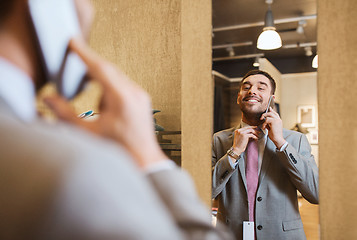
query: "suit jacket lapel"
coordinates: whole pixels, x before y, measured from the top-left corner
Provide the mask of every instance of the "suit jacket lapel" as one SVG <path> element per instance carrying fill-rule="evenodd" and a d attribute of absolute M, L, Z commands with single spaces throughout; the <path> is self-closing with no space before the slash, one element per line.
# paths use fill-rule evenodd
<path fill-rule="evenodd" d="M 243 155 L 242 159 L 238 162 L 238 169 L 240 173 L 240 175 L 244 184 L 245 189 L 247 192 L 247 187 L 245 171 L 245 165 L 246 157 L 245 153 L 242 153 Z M 234 130 L 231 137 L 232 137 L 232 143 L 233 145 L 234 134 Z M 236 129 L 238 129 L 242 127 L 240 124 Z"/>
<path fill-rule="evenodd" d="M 243 153 L 244 155 L 242 159 L 238 162 L 238 166 L 240 173 L 242 179 L 246 190 L 247 191 L 246 175 L 245 174 L 245 163 L 246 159 L 245 158 L 245 154 Z"/>
<path fill-rule="evenodd" d="M 263 156 L 261 169 L 260 172 L 258 184 L 258 189 L 259 187 L 259 186 L 266 174 L 268 170 L 270 164 L 275 152 L 276 147 L 274 143 L 273 143 L 268 136 L 267 141 Z"/>

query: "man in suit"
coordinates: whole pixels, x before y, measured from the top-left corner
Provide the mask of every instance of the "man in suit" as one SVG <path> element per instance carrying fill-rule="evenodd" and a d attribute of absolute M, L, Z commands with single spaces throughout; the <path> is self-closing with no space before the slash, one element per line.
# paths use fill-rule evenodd
<path fill-rule="evenodd" d="M 62 121 L 55 124 L 50 124 L 40 119 L 36 114 L 35 101 L 36 91 L 48 80 L 42 73 L 42 66 L 31 29 L 26 0 L 0 0 L 0 193 L 0 239 L 154 239 L 232 239 L 223 228 L 213 228 L 210 213 L 200 200 L 195 191 L 190 177 L 165 156 L 158 145 L 153 129 L 153 123 L 150 99 L 147 93 L 131 81 L 112 64 L 104 60 L 92 51 L 81 38 L 70 40 L 69 49 L 78 55 L 88 67 L 88 72 L 103 88 L 103 95 L 101 101 L 100 118 L 93 122 L 86 122 L 78 118 L 71 109 L 69 103 L 60 96 L 54 96 L 47 99 L 48 104 Z M 86 0 L 74 0 L 83 34 L 87 32 L 92 18 L 91 4 Z"/>
<path fill-rule="evenodd" d="M 213 181 L 212 196 L 218 203 L 218 209 L 217 218 L 225 223 L 234 231 L 236 239 L 243 239 L 243 228 L 258 240 L 306 239 L 298 207 L 297 190 L 311 203 L 318 204 L 318 170 L 311 152 L 311 148 L 305 135 L 294 131 L 283 129 L 280 117 L 272 108 L 268 106 L 270 97 L 274 97 L 276 85 L 274 79 L 266 72 L 258 70 L 251 70 L 243 78 L 237 100 L 242 112 L 242 120 L 239 126 L 218 132 L 213 136 L 212 153 Z M 242 225 L 244 221 L 254 223 L 254 231 L 250 231 Z"/>

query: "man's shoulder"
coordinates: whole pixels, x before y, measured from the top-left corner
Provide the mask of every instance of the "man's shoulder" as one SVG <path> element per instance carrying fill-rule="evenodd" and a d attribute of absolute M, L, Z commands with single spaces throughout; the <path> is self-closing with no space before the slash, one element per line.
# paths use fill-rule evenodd
<path fill-rule="evenodd" d="M 309 144 L 309 142 L 305 134 L 303 133 L 292 130 L 283 129 L 283 136 L 286 141 L 293 146 L 297 147 L 301 145 L 301 142 L 305 142 L 305 143 Z"/>
<path fill-rule="evenodd" d="M 103 139 L 82 129 L 66 124 L 49 124 L 42 121 L 36 121 L 29 123 L 24 123 L 14 117 L 5 115 L 0 113 L 0 130 L 5 138 L 0 139 L 0 149 L 6 152 L 6 154 L 15 158 L 20 158 L 25 154 L 34 161 L 43 162 L 50 162 L 56 164 L 63 165 L 70 162 L 87 161 L 91 161 L 88 159 L 95 159 L 95 161 L 106 161 L 102 159 L 125 159 L 129 157 L 120 145 L 115 144 L 109 140 Z M 16 151 L 17 147 L 22 147 L 22 152 Z"/>
<path fill-rule="evenodd" d="M 237 127 L 232 127 L 234 128 L 231 128 L 219 131 L 220 132 L 216 132 L 214 135 L 214 138 L 217 138 L 228 137 L 232 135 L 236 128 Z"/>
<path fill-rule="evenodd" d="M 295 131 L 296 130 L 291 130 L 283 128 L 283 134 L 284 138 L 296 137 L 300 137 L 299 138 L 303 135 L 303 133 Z"/>

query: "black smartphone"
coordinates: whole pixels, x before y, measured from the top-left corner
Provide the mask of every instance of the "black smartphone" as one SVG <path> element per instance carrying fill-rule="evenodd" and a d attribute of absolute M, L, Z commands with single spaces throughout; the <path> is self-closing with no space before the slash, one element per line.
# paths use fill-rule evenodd
<path fill-rule="evenodd" d="M 73 37 L 82 35 L 79 23 L 75 4 L 73 0 L 28 0 L 29 13 L 34 32 L 34 36 L 38 45 L 38 50 L 41 58 L 46 81 L 50 81 L 55 83 L 58 92 L 67 99 L 71 99 L 83 88 L 87 78 L 87 71 L 86 66 L 77 55 L 69 51 L 68 46 L 69 40 Z"/>

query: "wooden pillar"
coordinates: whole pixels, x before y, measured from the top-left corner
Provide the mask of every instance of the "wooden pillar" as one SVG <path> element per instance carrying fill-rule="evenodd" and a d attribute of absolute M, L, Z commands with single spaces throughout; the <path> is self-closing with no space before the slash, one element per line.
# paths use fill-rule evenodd
<path fill-rule="evenodd" d="M 320 211 L 321 239 L 325 240 L 346 239 L 357 239 L 357 194 L 356 188 L 357 184 L 357 101 L 357 34 L 356 30 L 357 22 L 356 14 L 357 10 L 357 1 L 353 0 L 336 1 L 332 0 L 318 0 L 318 53 L 319 57 L 318 76 L 319 131 L 320 193 Z"/>
<path fill-rule="evenodd" d="M 211 191 L 211 146 L 213 127 L 213 89 L 214 85 L 211 70 L 212 61 L 211 56 L 211 41 L 212 37 L 211 22 L 211 14 L 212 8 L 210 0 L 182 0 L 182 22 L 181 26 L 182 32 L 182 96 L 182 110 L 181 114 L 182 118 L 182 166 L 189 171 L 195 180 L 200 195 L 210 207 Z"/>
<path fill-rule="evenodd" d="M 206 203 L 210 205 L 211 177 L 210 169 L 211 161 L 211 142 L 213 114 L 213 85 L 211 77 L 211 0 L 192 1 L 188 0 L 133 0 L 129 1 L 121 0 L 92 0 L 97 12 L 90 40 L 91 46 L 103 56 L 116 64 L 133 80 L 147 90 L 152 97 L 153 108 L 162 111 L 156 115 L 157 122 L 169 131 L 181 131 L 182 157 L 181 164 L 193 177 L 200 195 Z"/>

